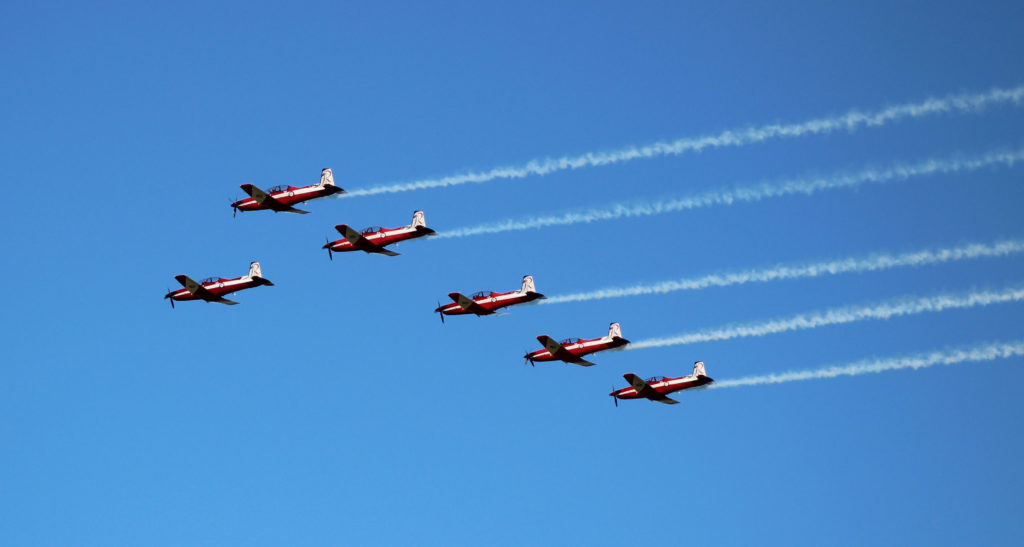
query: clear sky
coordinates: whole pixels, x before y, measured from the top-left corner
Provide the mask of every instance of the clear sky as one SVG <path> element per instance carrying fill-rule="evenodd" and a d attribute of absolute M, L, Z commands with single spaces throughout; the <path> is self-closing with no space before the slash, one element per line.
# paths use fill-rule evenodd
<path fill-rule="evenodd" d="M 949 361 L 997 343 L 1019 348 L 1024 338 L 1023 163 L 983 161 L 997 153 L 1019 159 L 1024 142 L 1024 101 L 1003 98 L 980 105 L 951 99 L 1023 91 L 1024 6 L 1019 2 L 686 3 L 681 2 L 325 3 L 99 3 L 8 1 L 0 4 L 0 164 L 7 205 L 1 218 L 4 295 L 0 325 L 0 543 L 9 545 L 554 544 L 1020 544 L 1024 539 L 1020 507 L 1024 362 L 1019 353 L 941 366 L 679 393 L 680 405 L 609 400 L 608 391 L 627 385 L 621 374 L 682 376 L 701 358 L 718 381 L 899 359 Z M 432 310 L 450 291 L 512 290 L 531 273 L 540 292 L 555 296 L 756 271 L 770 280 L 512 308 L 504 317 L 452 317 L 443 326 Z M 311 185 L 330 166 L 340 187 L 356 191 L 507 168 L 523 177 L 307 202 L 308 215 L 230 212 L 241 183 Z M 336 253 L 332 262 L 320 247 L 335 224 L 403 226 L 417 208 L 443 237 L 400 244 L 397 257 Z M 522 362 L 538 336 L 594 338 L 613 320 L 640 349 L 592 355 L 595 367 Z M 161 300 L 176 275 L 240 277 L 255 259 L 275 285 L 234 294 L 239 306 Z M 922 252 L 946 258 L 777 279 L 780 269 Z M 595 166 L 632 148 L 724 135 L 747 140 Z M 807 122 L 878 112 L 910 104 L 903 115 L 816 133 Z M 490 233 L 463 231 L 507 220 L 529 222 L 539 216 L 572 217 L 572 223 Z M 586 165 L 531 175 L 530 162 L 581 157 Z M 773 123 L 790 128 L 791 136 L 750 137 Z M 964 253 L 965 247 L 1003 242 L 1005 252 Z"/>

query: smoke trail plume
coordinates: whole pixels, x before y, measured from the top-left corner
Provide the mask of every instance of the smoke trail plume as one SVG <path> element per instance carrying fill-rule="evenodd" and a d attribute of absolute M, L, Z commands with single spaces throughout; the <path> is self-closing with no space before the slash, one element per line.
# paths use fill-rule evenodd
<path fill-rule="evenodd" d="M 915 370 L 938 365 L 950 365 L 968 362 L 981 362 L 1016 357 L 1024 355 L 1024 341 L 1006 343 L 996 343 L 972 348 L 933 352 L 909 357 L 885 359 L 869 359 L 846 365 L 838 365 L 814 370 L 794 371 L 758 376 L 752 376 L 729 380 L 719 381 L 709 385 L 707 389 L 718 389 L 743 386 L 751 386 L 783 383 L 797 381 L 835 378 L 841 376 L 851 376 L 910 368 Z"/>
<path fill-rule="evenodd" d="M 1024 299 L 1024 286 L 1000 291 L 982 291 L 959 295 L 944 295 L 915 299 L 906 299 L 862 307 L 847 307 L 799 315 L 793 317 L 706 330 L 670 337 L 645 340 L 628 345 L 624 349 L 632 350 L 724 340 L 736 338 L 760 336 L 874 319 L 884 320 L 894 317 L 923 313 L 983 306 L 1000 303 L 1015 302 Z"/>
<path fill-rule="evenodd" d="M 479 172 L 473 172 L 432 179 L 378 186 L 342 194 L 342 198 L 454 186 L 470 183 L 481 183 L 501 179 L 518 179 L 536 175 L 545 175 L 559 171 L 607 165 L 641 159 L 670 156 L 716 148 L 742 146 L 779 138 L 788 138 L 845 131 L 851 132 L 862 127 L 876 127 L 907 118 L 918 118 L 945 113 L 969 113 L 979 111 L 989 106 L 1001 104 L 1019 105 L 1024 99 L 1024 85 L 1011 88 L 994 88 L 985 93 L 951 95 L 941 98 L 931 98 L 921 102 L 896 105 L 869 114 L 854 110 L 840 116 L 814 119 L 795 124 L 773 124 L 727 131 L 714 135 L 684 138 L 669 142 L 660 142 L 644 146 L 631 146 L 607 152 L 591 152 L 579 155 L 554 158 L 536 159 L 521 165 L 501 167 Z"/>
<path fill-rule="evenodd" d="M 549 297 L 538 302 L 543 305 L 665 293 L 755 283 L 853 273 L 864 273 L 903 267 L 914 267 L 990 257 L 1003 257 L 1024 252 L 1024 240 L 1007 240 L 988 244 L 977 243 L 956 247 L 931 250 L 924 250 L 896 255 L 880 254 L 862 258 L 847 258 L 838 260 L 786 266 L 782 265 L 766 269 L 755 269 L 647 284 L 640 284 L 624 287 L 616 287 Z"/>
<path fill-rule="evenodd" d="M 807 178 L 800 178 L 777 182 L 765 182 L 749 186 L 710 191 L 688 197 L 645 202 L 620 203 L 601 208 L 550 215 L 507 220 L 440 232 L 437 239 L 466 237 L 470 236 L 626 218 L 649 216 L 721 205 L 727 206 L 739 202 L 755 202 L 768 198 L 802 194 L 810 195 L 823 190 L 854 187 L 866 183 L 881 183 L 935 174 L 973 171 L 992 166 L 1011 166 L 1024 159 L 1024 148 L 1011 151 L 992 152 L 973 158 L 932 159 L 913 164 L 900 164 L 884 169 L 868 169 L 857 173 Z"/>

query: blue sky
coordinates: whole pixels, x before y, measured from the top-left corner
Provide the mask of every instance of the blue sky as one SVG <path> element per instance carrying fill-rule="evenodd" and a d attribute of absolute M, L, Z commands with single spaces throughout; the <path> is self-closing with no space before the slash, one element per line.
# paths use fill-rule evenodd
<path fill-rule="evenodd" d="M 837 378 L 683 393 L 677 406 L 627 400 L 615 408 L 606 393 L 625 384 L 622 373 L 679 376 L 701 358 L 713 378 L 724 380 L 1021 341 L 1022 302 L 999 303 L 740 338 L 598 354 L 593 367 L 521 363 L 537 335 L 598 337 L 616 320 L 633 341 L 908 299 L 1020 288 L 1024 266 L 1021 253 L 920 266 L 619 298 L 513 308 L 503 317 L 454 317 L 443 326 L 431 311 L 449 291 L 512 290 L 527 273 L 548 296 L 730 272 L 1023 239 L 1021 166 L 999 166 L 657 215 L 400 244 L 398 258 L 337 253 L 332 262 L 320 248 L 335 224 L 400 226 L 419 208 L 438 233 L 503 220 L 673 199 L 716 191 L 1021 149 L 1024 103 L 1003 102 L 976 109 L 901 119 L 880 125 L 453 187 L 309 202 L 310 215 L 230 212 L 241 183 L 311 185 L 325 166 L 351 191 L 770 125 L 794 123 L 1024 85 L 1024 8 L 1017 3 L 857 3 L 845 6 L 587 2 L 423 5 L 208 3 L 134 5 L 11 2 L 0 5 L 0 163 L 9 204 L 3 217 L 4 343 L 0 405 L 0 539 L 13 545 L 212 544 L 618 544 L 646 540 L 708 544 L 1019 544 L 1024 534 L 1016 502 L 1022 486 L 1022 357 Z M 255 259 L 275 285 L 236 294 L 239 306 L 181 302 L 173 312 L 161 297 L 177 275 L 239 277 Z"/>

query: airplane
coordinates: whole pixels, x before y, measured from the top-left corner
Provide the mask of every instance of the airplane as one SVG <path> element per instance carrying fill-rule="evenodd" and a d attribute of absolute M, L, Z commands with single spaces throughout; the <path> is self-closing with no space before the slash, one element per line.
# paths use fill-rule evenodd
<path fill-rule="evenodd" d="M 383 254 L 389 256 L 397 256 L 399 253 L 383 248 L 387 245 L 414 238 L 435 235 L 435 231 L 426 227 L 423 211 L 415 211 L 411 225 L 390 229 L 379 227 L 371 227 L 364 229 L 361 233 L 344 224 L 335 225 L 335 229 L 345 237 L 332 242 L 328 241 L 322 248 L 327 249 L 331 260 L 333 260 L 333 252 L 347 252 L 360 250 L 369 253 Z"/>
<path fill-rule="evenodd" d="M 522 303 L 527 303 L 546 298 L 543 294 L 536 292 L 533 276 L 525 275 L 523 280 L 521 289 L 516 291 L 501 293 L 489 291 L 481 291 L 467 297 L 457 292 L 447 294 L 455 303 L 437 307 L 434 311 L 439 313 L 443 324 L 445 315 L 453 315 L 474 314 L 478 316 L 495 314 L 498 309 Z"/>
<path fill-rule="evenodd" d="M 633 399 L 644 398 L 666 404 L 676 404 L 680 401 L 669 398 L 667 394 L 687 389 L 703 388 L 715 381 L 706 375 L 704 361 L 695 361 L 692 375 L 677 378 L 651 377 L 645 381 L 634 374 L 630 373 L 624 374 L 624 378 L 633 386 L 616 390 L 608 394 L 613 397 L 616 407 L 618 399 Z"/>
<path fill-rule="evenodd" d="M 523 358 L 532 365 L 537 361 L 553 361 L 558 360 L 583 366 L 591 366 L 596 364 L 585 360 L 581 356 L 600 351 L 619 348 L 631 342 L 621 337 L 620 323 L 610 323 L 608 336 L 589 340 L 583 340 L 576 338 L 568 338 L 559 342 L 545 335 L 538 336 L 537 340 L 546 348 L 528 353 Z"/>
<path fill-rule="evenodd" d="M 167 292 L 163 299 L 170 299 L 171 305 L 174 309 L 174 301 L 203 300 L 207 302 L 215 302 L 230 305 L 235 305 L 239 303 L 222 297 L 226 294 L 262 285 L 274 286 L 274 284 L 262 276 L 259 262 L 251 262 L 248 275 L 231 279 L 209 277 L 198 283 L 185 275 L 178 275 L 174 277 L 185 288 Z"/>
<path fill-rule="evenodd" d="M 324 197 L 346 192 L 342 188 L 335 186 L 332 171 L 329 167 L 322 170 L 320 182 L 314 185 L 299 187 L 284 185 L 274 186 L 267 193 L 251 184 L 243 184 L 239 187 L 251 197 L 232 202 L 233 216 L 236 216 L 238 211 L 251 211 L 268 209 L 277 212 L 288 212 L 302 214 L 306 214 L 310 212 L 295 208 L 292 205 L 316 198 Z"/>

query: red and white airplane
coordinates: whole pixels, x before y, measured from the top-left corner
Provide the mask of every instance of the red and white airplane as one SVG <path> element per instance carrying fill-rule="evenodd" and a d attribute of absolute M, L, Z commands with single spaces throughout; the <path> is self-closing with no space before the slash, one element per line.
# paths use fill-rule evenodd
<path fill-rule="evenodd" d="M 328 241 L 322 248 L 328 249 L 329 257 L 333 260 L 332 251 L 339 252 L 360 251 L 395 256 L 399 253 L 383 248 L 387 245 L 401 241 L 437 234 L 434 230 L 426 227 L 423 211 L 415 211 L 411 225 L 397 228 L 387 229 L 380 227 L 371 227 L 364 229 L 361 233 L 344 224 L 335 225 L 335 229 L 345 237 L 332 242 Z"/>
<path fill-rule="evenodd" d="M 332 171 L 329 167 L 322 170 L 320 182 L 316 184 L 302 187 L 295 187 L 287 185 L 281 185 L 271 188 L 267 193 L 251 184 L 243 184 L 239 186 L 251 197 L 236 201 L 230 205 L 234 209 L 233 216 L 239 211 L 251 211 L 268 209 L 277 212 L 289 212 L 301 214 L 306 214 L 310 212 L 291 207 L 295 204 L 309 200 L 345 192 L 342 188 L 335 186 Z"/>
<path fill-rule="evenodd" d="M 644 380 L 632 373 L 625 373 L 624 377 L 632 386 L 613 391 L 609 395 L 613 397 L 616 407 L 618 399 L 633 399 L 644 398 L 666 404 L 675 404 L 679 402 L 666 396 L 668 394 L 687 389 L 702 388 L 715 381 L 706 375 L 705 366 L 701 360 L 694 363 L 693 373 L 688 376 L 675 378 L 653 377 Z"/>
<path fill-rule="evenodd" d="M 584 355 L 600 351 L 619 348 L 631 342 L 621 337 L 620 323 L 611 323 L 608 335 L 604 337 L 590 340 L 583 340 L 576 338 L 570 338 L 557 342 L 553 339 L 545 335 L 537 336 L 538 341 L 546 348 L 528 353 L 523 357 L 532 365 L 537 361 L 553 361 L 558 360 L 583 366 L 591 366 L 595 364 L 580 358 Z"/>
<path fill-rule="evenodd" d="M 533 276 L 525 275 L 523 280 L 521 289 L 516 291 L 501 293 L 489 291 L 480 291 L 468 297 L 456 292 L 447 294 L 455 303 L 438 306 L 434 311 L 440 314 L 442 323 L 445 315 L 455 315 L 474 314 L 478 316 L 495 314 L 498 309 L 518 304 L 527 303 L 546 298 L 543 294 L 536 292 Z"/>
<path fill-rule="evenodd" d="M 169 299 L 173 309 L 175 301 L 203 300 L 207 302 L 215 302 L 230 305 L 235 305 L 239 303 L 222 297 L 226 294 L 262 285 L 274 286 L 272 282 L 262 277 L 259 262 L 251 262 L 248 275 L 231 279 L 209 277 L 198 283 L 185 275 L 178 275 L 174 277 L 185 288 L 174 291 L 169 291 L 163 298 Z"/>

